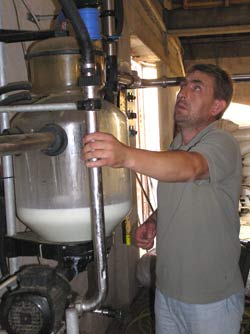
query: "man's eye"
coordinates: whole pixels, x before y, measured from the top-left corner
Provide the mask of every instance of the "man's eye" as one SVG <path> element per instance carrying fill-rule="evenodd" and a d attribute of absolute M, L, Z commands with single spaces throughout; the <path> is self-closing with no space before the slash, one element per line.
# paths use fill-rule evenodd
<path fill-rule="evenodd" d="M 198 85 L 194 85 L 193 88 L 193 90 L 198 91 L 202 90 L 201 89 L 201 86 Z"/>

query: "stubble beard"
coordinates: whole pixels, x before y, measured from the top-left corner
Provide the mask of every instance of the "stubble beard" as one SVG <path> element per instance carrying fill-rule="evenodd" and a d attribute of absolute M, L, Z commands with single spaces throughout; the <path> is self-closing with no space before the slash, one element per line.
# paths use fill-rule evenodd
<path fill-rule="evenodd" d="M 194 117 L 190 111 L 190 113 L 185 115 L 181 114 L 177 115 L 175 111 L 174 118 L 175 123 L 179 129 L 188 129 L 186 128 L 193 129 L 201 128 L 206 127 L 209 122 L 199 117 Z"/>

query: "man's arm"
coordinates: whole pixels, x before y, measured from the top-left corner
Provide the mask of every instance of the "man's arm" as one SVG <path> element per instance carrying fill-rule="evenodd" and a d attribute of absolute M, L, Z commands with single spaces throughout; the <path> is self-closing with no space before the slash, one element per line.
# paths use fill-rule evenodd
<path fill-rule="evenodd" d="M 165 151 L 157 152 L 133 148 L 120 142 L 112 135 L 105 133 L 95 132 L 97 133 L 89 134 L 84 138 L 84 146 L 83 153 L 85 162 L 87 167 L 100 167 L 107 166 L 115 168 L 124 167 L 164 182 L 180 182 L 191 181 L 197 179 L 203 179 L 208 177 L 209 175 L 208 165 L 206 160 L 199 152 L 171 151 Z M 98 159 L 95 161 L 92 159 Z"/>

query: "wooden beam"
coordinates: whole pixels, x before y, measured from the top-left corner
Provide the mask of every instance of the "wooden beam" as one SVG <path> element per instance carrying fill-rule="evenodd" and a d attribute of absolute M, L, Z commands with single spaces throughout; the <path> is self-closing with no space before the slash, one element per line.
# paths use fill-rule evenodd
<path fill-rule="evenodd" d="M 186 10 L 182 9 L 170 10 L 164 10 L 164 19 L 167 28 L 167 32 L 174 35 L 179 36 L 207 35 L 212 34 L 244 33 L 250 31 L 250 18 L 249 14 L 250 10 L 250 4 L 244 4 L 246 5 L 213 8 L 195 9 L 190 9 Z"/>
<path fill-rule="evenodd" d="M 250 57 L 250 34 L 240 34 L 242 35 L 229 36 L 225 35 L 221 36 L 211 36 L 203 37 L 199 36 L 195 37 L 184 37 L 180 38 L 182 46 L 183 52 L 183 56 L 185 60 L 190 59 L 200 59 L 225 58 Z"/>
<path fill-rule="evenodd" d="M 158 6 L 160 5 L 154 1 L 150 0 L 143 0 L 150 10 L 152 15 L 153 15 L 160 27 L 163 32 L 166 32 L 166 26 L 163 20 L 163 16 L 162 7 Z"/>
<path fill-rule="evenodd" d="M 186 9 L 191 8 L 202 8 L 207 7 L 207 8 L 223 6 L 227 7 L 229 6 L 236 5 L 249 4 L 250 2 L 250 0 L 223 0 L 205 1 L 196 1 L 184 0 Z"/>
<path fill-rule="evenodd" d="M 250 23 L 249 25 L 237 26 L 217 27 L 207 28 L 203 28 L 183 29 L 168 29 L 167 32 L 170 35 L 181 37 L 188 36 L 195 36 L 216 35 L 229 34 L 242 33 L 246 33 L 250 32 Z"/>
<path fill-rule="evenodd" d="M 125 10 L 125 17 L 127 18 L 125 21 L 127 25 L 129 35 L 133 35 L 138 37 L 157 57 L 167 63 L 167 49 L 166 38 L 167 40 L 166 32 L 162 31 L 161 26 L 155 17 L 152 13 L 145 0 L 125 0 L 124 2 L 126 6 L 124 6 Z M 163 21 L 162 22 L 166 31 L 166 28 Z"/>

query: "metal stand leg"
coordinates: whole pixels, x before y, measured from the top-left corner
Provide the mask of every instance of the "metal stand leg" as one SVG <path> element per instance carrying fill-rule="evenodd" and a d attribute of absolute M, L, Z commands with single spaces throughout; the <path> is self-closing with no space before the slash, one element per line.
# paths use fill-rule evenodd
<path fill-rule="evenodd" d="M 79 334 L 79 324 L 78 313 L 76 309 L 74 308 L 69 308 L 67 309 L 66 310 L 66 333 L 69 334 Z"/>

